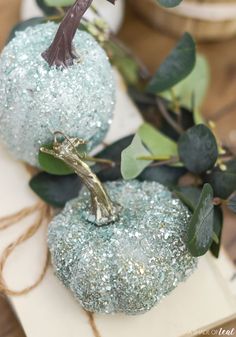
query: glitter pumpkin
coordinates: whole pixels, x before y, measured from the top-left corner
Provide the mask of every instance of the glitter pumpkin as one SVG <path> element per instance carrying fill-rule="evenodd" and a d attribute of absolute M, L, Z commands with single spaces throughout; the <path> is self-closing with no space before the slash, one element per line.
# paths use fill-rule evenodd
<path fill-rule="evenodd" d="M 190 213 L 179 199 L 173 198 L 171 192 L 165 187 L 156 182 L 123 181 L 109 182 L 104 185 L 104 193 L 109 197 L 111 218 L 106 214 L 102 222 L 97 222 L 96 216 L 100 217 L 103 210 L 98 211 L 97 207 L 90 208 L 94 204 L 93 200 L 103 203 L 104 196 L 95 185 L 100 183 L 90 170 L 72 150 L 68 150 L 68 142 L 64 140 L 63 144 L 54 144 L 54 150 L 41 149 L 70 164 L 84 180 L 86 169 L 88 173 L 85 184 L 89 189 L 83 189 L 78 198 L 68 202 L 63 211 L 55 217 L 49 226 L 48 235 L 48 243 L 52 258 L 52 264 L 56 274 L 65 286 L 71 290 L 75 297 L 86 310 L 98 313 L 123 313 L 132 315 L 144 313 L 149 310 L 168 294 L 181 282 L 187 279 L 197 266 L 197 259 L 191 256 L 186 247 L 186 234 L 190 217 Z M 96 184 L 91 188 L 93 180 Z"/>
<path fill-rule="evenodd" d="M 51 143 L 53 138 L 52 131 L 60 129 L 71 136 L 78 136 L 88 139 L 91 149 L 103 140 L 111 122 L 115 99 L 115 86 L 111 67 L 105 53 L 92 36 L 85 32 L 77 30 L 74 37 L 73 43 L 77 58 L 70 67 L 63 69 L 54 65 L 50 67 L 41 54 L 48 47 L 56 33 L 58 25 L 54 23 L 45 23 L 37 26 L 28 28 L 22 32 L 18 32 L 15 37 L 4 49 L 0 58 L 0 138 L 16 158 L 24 161 L 34 166 L 38 166 L 37 154 L 41 145 Z"/>

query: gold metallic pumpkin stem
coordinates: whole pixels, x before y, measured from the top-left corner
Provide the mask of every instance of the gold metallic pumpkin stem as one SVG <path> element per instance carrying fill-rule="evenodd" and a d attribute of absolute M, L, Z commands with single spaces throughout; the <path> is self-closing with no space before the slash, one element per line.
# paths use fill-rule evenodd
<path fill-rule="evenodd" d="M 83 160 L 76 149 L 79 145 L 83 145 L 87 142 L 82 139 L 76 138 L 69 138 L 60 132 L 55 132 L 54 137 L 53 148 L 49 149 L 42 147 L 40 150 L 43 152 L 51 155 L 58 159 L 62 160 L 64 162 L 73 169 L 75 173 L 79 176 L 90 192 L 91 198 L 92 214 L 88 218 L 89 221 L 94 223 L 99 226 L 106 225 L 113 222 L 117 219 L 120 208 L 120 206 L 112 202 L 110 198 L 102 184 L 96 175 L 92 172 L 90 168 Z M 58 136 L 64 137 L 61 139 L 59 141 Z"/>

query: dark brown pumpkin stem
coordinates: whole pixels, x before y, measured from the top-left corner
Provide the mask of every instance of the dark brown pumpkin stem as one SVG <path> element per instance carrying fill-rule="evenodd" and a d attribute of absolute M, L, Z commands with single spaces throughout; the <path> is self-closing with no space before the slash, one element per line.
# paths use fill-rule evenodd
<path fill-rule="evenodd" d="M 46 60 L 50 67 L 54 65 L 58 67 L 67 67 L 73 65 L 73 60 L 77 58 L 76 52 L 73 48 L 72 42 L 75 35 L 77 29 L 84 14 L 90 6 L 94 0 L 77 0 L 75 3 L 67 12 L 59 27 L 55 37 L 52 43 L 48 49 L 42 53 L 42 57 Z M 106 0 L 114 4 L 116 0 Z"/>

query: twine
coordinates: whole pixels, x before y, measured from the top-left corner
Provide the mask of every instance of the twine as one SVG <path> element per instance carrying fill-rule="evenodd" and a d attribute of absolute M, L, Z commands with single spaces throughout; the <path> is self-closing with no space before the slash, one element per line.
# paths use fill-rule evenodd
<path fill-rule="evenodd" d="M 52 207 L 41 201 L 33 205 L 34 206 L 27 207 L 11 215 L 0 218 L 0 231 L 8 228 L 12 226 L 17 224 L 24 219 L 37 212 L 38 212 L 38 216 L 30 227 L 14 241 L 7 246 L 3 251 L 0 257 L 0 293 L 10 296 L 19 296 L 27 294 L 41 283 L 44 278 L 48 268 L 50 260 L 50 254 L 48 248 L 47 248 L 45 261 L 42 270 L 40 274 L 36 280 L 32 285 L 28 286 L 21 290 L 14 290 L 9 288 L 4 278 L 4 269 L 6 265 L 8 259 L 10 255 L 14 252 L 15 248 L 29 239 L 34 235 L 44 223 L 49 223 L 53 215 L 53 211 Z M 102 337 L 98 330 L 93 313 L 84 310 L 88 318 L 88 322 L 90 326 L 93 333 L 94 337 Z M 32 174 L 35 173 L 35 170 L 31 171 L 31 167 L 26 165 L 26 169 Z"/>
<path fill-rule="evenodd" d="M 46 273 L 50 258 L 48 248 L 47 251 L 45 261 L 43 268 L 40 274 L 36 280 L 32 285 L 25 288 L 21 290 L 13 290 L 8 287 L 4 278 L 3 274 L 6 263 L 9 257 L 13 252 L 17 246 L 18 246 L 32 237 L 47 220 L 48 223 L 52 216 L 52 208 L 45 203 L 41 202 L 37 202 L 36 204 L 30 207 L 25 208 L 14 214 L 1 218 L 0 219 L 0 230 L 4 230 L 12 226 L 31 215 L 37 212 L 39 213 L 32 225 L 15 240 L 8 245 L 3 251 L 0 257 L 0 292 L 6 295 L 15 296 L 20 296 L 29 293 L 33 289 L 38 286 L 43 279 Z"/>
<path fill-rule="evenodd" d="M 0 257 L 0 293 L 11 296 L 19 296 L 27 294 L 32 290 L 38 286 L 44 278 L 48 268 L 49 264 L 50 258 L 49 250 L 47 249 L 45 261 L 43 268 L 40 274 L 36 280 L 33 284 L 21 290 L 13 290 L 8 287 L 4 278 L 3 274 L 6 263 L 10 255 L 14 252 L 15 248 L 29 239 L 35 234 L 44 223 L 49 222 L 53 215 L 53 211 L 51 207 L 45 203 L 39 202 L 32 206 L 27 207 L 14 214 L 4 217 L 0 218 L 0 231 L 8 228 L 16 224 L 22 220 L 33 214 L 37 211 L 39 213 L 33 224 L 21 235 L 14 241 L 7 246 Z M 101 337 L 95 321 L 94 314 L 85 310 L 84 310 L 88 318 L 88 322 L 90 326 L 93 333 L 94 337 Z"/>
<path fill-rule="evenodd" d="M 86 312 L 88 319 L 89 324 L 92 330 L 94 337 L 101 337 L 101 335 L 96 325 L 94 314 L 94 313 L 86 311 L 87 310 L 83 310 Z"/>

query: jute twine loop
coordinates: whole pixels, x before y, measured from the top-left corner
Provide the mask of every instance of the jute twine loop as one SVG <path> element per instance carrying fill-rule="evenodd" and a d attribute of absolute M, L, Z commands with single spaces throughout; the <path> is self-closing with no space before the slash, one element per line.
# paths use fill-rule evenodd
<path fill-rule="evenodd" d="M 23 243 L 32 237 L 44 223 L 48 223 L 53 216 L 53 212 L 52 208 L 48 205 L 42 202 L 39 202 L 34 205 L 23 209 L 16 213 L 9 216 L 4 217 L 0 218 L 0 231 L 8 228 L 16 224 L 27 217 L 38 211 L 38 215 L 33 224 L 21 235 L 17 239 L 11 243 L 4 249 L 0 258 L 0 292 L 6 295 L 15 296 L 20 296 L 29 293 L 33 289 L 37 287 L 44 278 L 49 264 L 50 258 L 49 250 L 47 248 L 46 258 L 41 272 L 36 281 L 32 285 L 25 288 L 21 290 L 13 290 L 8 287 L 5 281 L 3 274 L 4 270 L 7 260 L 16 247 Z M 84 310 L 88 318 L 88 321 L 93 333 L 94 337 L 102 337 L 96 325 L 94 314 L 85 310 Z"/>
<path fill-rule="evenodd" d="M 7 246 L 3 251 L 0 257 L 0 293 L 11 296 L 20 296 L 28 293 L 39 285 L 44 278 L 50 261 L 50 256 L 49 251 L 47 248 L 45 261 L 42 270 L 40 274 L 36 280 L 32 285 L 25 288 L 21 290 L 13 290 L 8 287 L 3 275 L 6 264 L 9 257 L 13 252 L 15 248 L 29 239 L 34 235 L 43 224 L 48 224 L 53 216 L 54 214 L 52 207 L 41 201 L 33 205 L 34 206 L 27 207 L 11 215 L 4 217 L 0 218 L 0 231 L 8 228 L 19 223 L 21 221 L 31 215 L 37 212 L 38 215 L 32 225 L 21 235 L 14 241 Z M 94 337 L 102 337 L 96 325 L 94 314 L 85 310 L 84 310 L 88 318 L 88 321 L 93 333 Z M 28 165 L 24 165 L 31 175 L 36 173 L 35 169 Z"/>
<path fill-rule="evenodd" d="M 86 311 L 87 310 L 84 310 L 87 315 L 89 324 L 92 330 L 94 337 L 101 337 L 101 335 L 97 327 L 95 320 L 94 313 Z"/>
<path fill-rule="evenodd" d="M 0 292 L 6 295 L 17 296 L 29 293 L 33 289 L 42 281 L 45 275 L 49 262 L 49 252 L 47 248 L 47 250 L 45 262 L 42 270 L 39 276 L 33 285 L 27 287 L 21 290 L 13 290 L 8 287 L 5 281 L 3 274 L 4 270 L 7 260 L 16 247 L 26 241 L 33 236 L 44 223 L 49 222 L 52 216 L 52 211 L 51 207 L 46 204 L 42 202 L 37 202 L 35 205 L 25 208 L 18 212 L 12 215 L 0 218 L 0 230 L 4 230 L 17 223 L 29 216 L 37 212 L 38 215 L 32 225 L 28 228 L 14 241 L 7 246 L 3 251 L 0 257 Z"/>

